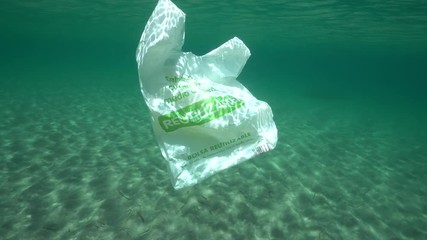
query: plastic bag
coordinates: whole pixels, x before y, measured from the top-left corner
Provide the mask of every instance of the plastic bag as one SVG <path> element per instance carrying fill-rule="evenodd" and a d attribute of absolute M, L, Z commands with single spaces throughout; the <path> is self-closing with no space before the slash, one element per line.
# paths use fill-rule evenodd
<path fill-rule="evenodd" d="M 164 158 L 168 161 L 173 187 L 177 189 L 192 185 L 213 174 L 274 148 L 277 141 L 277 132 L 271 109 L 267 103 L 258 100 L 242 85 L 236 79 L 250 55 L 250 51 L 241 40 L 235 37 L 214 50 L 202 56 L 197 56 L 189 52 L 181 52 L 184 41 L 184 34 L 185 14 L 169 0 L 160 0 L 155 8 L 144 29 L 136 53 L 141 90 L 147 105 L 151 111 L 153 130 Z"/>

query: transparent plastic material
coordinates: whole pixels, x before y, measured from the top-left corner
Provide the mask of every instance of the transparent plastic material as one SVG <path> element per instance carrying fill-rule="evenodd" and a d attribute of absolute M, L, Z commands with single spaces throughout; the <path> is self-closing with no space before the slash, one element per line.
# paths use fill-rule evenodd
<path fill-rule="evenodd" d="M 184 35 L 185 14 L 169 0 L 160 0 L 155 8 L 144 29 L 136 53 L 141 90 L 152 117 L 153 130 L 164 158 L 168 161 L 173 187 L 177 189 L 196 184 L 201 180 L 219 171 L 223 170 L 274 148 L 277 141 L 277 132 L 271 109 L 267 103 L 258 100 L 240 83 L 236 79 L 250 55 L 250 51 L 241 40 L 235 37 L 203 56 L 197 56 L 189 52 L 181 52 L 184 41 Z"/>

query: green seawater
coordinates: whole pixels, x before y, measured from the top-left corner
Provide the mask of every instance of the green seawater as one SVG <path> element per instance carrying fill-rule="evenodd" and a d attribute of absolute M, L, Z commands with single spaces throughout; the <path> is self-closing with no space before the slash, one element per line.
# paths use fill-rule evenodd
<path fill-rule="evenodd" d="M 6 0 L 0 5 L 0 239 L 427 239 L 427 187 L 425 183 L 427 172 L 427 2 L 419 0 L 394 1 L 376 0 L 352 1 L 293 1 L 283 0 L 261 1 L 234 1 L 178 0 L 174 3 L 186 13 L 186 40 L 183 50 L 203 55 L 236 35 L 251 49 L 251 56 L 238 79 L 259 99 L 269 102 L 280 134 L 276 149 L 213 176 L 193 187 L 175 191 L 170 183 L 167 163 L 163 159 L 151 129 L 151 117 L 139 89 L 135 52 L 144 26 L 156 4 L 155 0 L 97 1 L 67 0 L 14 1 Z"/>

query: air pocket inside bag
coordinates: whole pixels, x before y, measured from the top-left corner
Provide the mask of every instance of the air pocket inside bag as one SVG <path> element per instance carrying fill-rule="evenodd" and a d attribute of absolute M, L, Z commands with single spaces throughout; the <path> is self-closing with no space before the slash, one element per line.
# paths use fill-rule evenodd
<path fill-rule="evenodd" d="M 144 29 L 136 53 L 141 90 L 147 105 L 151 111 L 153 130 L 163 156 L 168 162 L 173 188 L 178 189 L 193 185 L 213 174 L 274 148 L 277 142 L 277 132 L 271 109 L 268 104 L 257 99 L 240 83 L 236 79 L 250 55 L 250 51 L 242 41 L 235 37 L 203 56 L 197 56 L 191 53 L 181 51 L 184 40 L 185 14 L 169 0 L 160 0 L 155 8 Z"/>

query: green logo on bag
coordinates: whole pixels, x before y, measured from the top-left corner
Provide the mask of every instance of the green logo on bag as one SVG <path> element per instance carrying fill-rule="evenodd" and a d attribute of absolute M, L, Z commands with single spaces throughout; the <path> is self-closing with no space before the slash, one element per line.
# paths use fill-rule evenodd
<path fill-rule="evenodd" d="M 244 101 L 230 96 L 218 96 L 204 99 L 195 103 L 173 112 L 158 117 L 158 120 L 163 130 L 167 132 L 171 132 L 176 130 L 180 128 L 193 126 L 197 125 L 201 125 L 225 115 L 243 106 L 244 106 Z"/>

